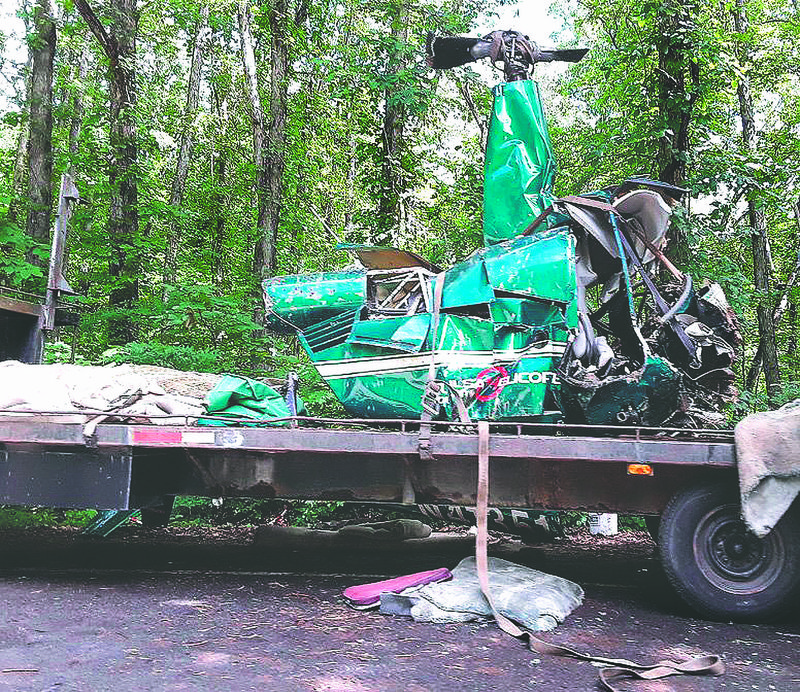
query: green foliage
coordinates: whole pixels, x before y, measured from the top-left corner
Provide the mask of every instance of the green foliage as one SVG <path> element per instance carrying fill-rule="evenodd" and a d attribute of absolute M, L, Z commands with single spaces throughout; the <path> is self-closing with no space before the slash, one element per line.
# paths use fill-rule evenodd
<path fill-rule="evenodd" d="M 573 529 L 588 528 L 588 514 L 583 512 L 571 511 L 568 511 L 561 513 L 561 522 L 564 529 L 568 530 Z"/>
<path fill-rule="evenodd" d="M 33 290 L 41 289 L 44 273 L 41 268 L 28 261 L 28 256 L 33 256 L 46 261 L 48 256 L 48 249 L 43 245 L 36 242 L 15 224 L 0 217 L 0 264 L 0 282 L 9 285 L 22 289 Z"/>
<path fill-rule="evenodd" d="M 74 363 L 78 365 L 90 365 L 91 363 L 80 355 L 74 355 L 72 346 L 62 341 L 45 341 L 42 361 L 47 364 L 60 363 Z"/>
<path fill-rule="evenodd" d="M 65 526 L 83 528 L 93 521 L 96 515 L 95 510 L 62 510 L 38 507 L 26 508 L 22 507 L 0 506 L 0 530 L 7 529 L 25 529 L 43 527 Z"/>
<path fill-rule="evenodd" d="M 259 500 L 240 498 L 221 498 L 215 499 L 193 496 L 181 496 L 176 499 L 170 521 L 170 525 L 183 526 L 220 526 L 224 525 L 255 526 L 271 522 L 280 516 L 285 523 L 294 526 L 317 527 L 323 522 L 332 520 L 348 512 L 344 502 L 322 501 L 303 501 Z"/>
<path fill-rule="evenodd" d="M 313 527 L 317 526 L 324 521 L 329 521 L 335 517 L 339 511 L 345 506 L 345 502 L 331 501 L 304 501 L 292 503 L 291 524 L 294 526 L 304 526 Z"/>
<path fill-rule="evenodd" d="M 202 372 L 219 372 L 220 355 L 216 353 L 197 349 L 187 346 L 176 346 L 154 342 L 144 343 L 132 342 L 124 346 L 110 349 L 102 353 L 102 360 L 104 364 L 116 363 L 117 364 L 126 363 L 150 365 L 172 368 L 178 370 Z"/>
<path fill-rule="evenodd" d="M 752 413 L 766 410 L 770 407 L 766 392 L 759 390 L 753 392 L 745 390 L 741 392 L 737 400 L 731 403 L 726 411 L 731 428 L 743 418 Z M 773 401 L 774 407 L 779 407 L 796 400 L 800 399 L 800 382 L 796 381 L 784 382 Z"/>
<path fill-rule="evenodd" d="M 647 531 L 647 525 L 644 517 L 636 515 L 618 515 L 618 528 L 622 531 Z"/>
<path fill-rule="evenodd" d="M 183 496 L 176 498 L 169 524 L 180 526 L 187 526 L 256 525 L 262 523 L 279 512 L 282 504 L 271 501 L 264 501 L 228 498 L 223 500 L 192 496 Z"/>
<path fill-rule="evenodd" d="M 212 286 L 196 284 L 184 284 L 177 286 L 167 286 L 165 290 L 166 296 L 163 302 L 153 298 L 152 309 L 143 316 L 162 339 L 208 346 L 218 344 L 224 339 L 240 340 L 250 338 L 260 327 L 247 312 L 247 308 L 253 309 L 249 302 L 232 296 L 220 295 Z"/>

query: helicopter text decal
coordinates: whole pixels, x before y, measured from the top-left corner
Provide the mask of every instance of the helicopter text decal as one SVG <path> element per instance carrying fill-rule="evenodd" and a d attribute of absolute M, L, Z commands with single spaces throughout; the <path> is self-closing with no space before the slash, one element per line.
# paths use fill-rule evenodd
<path fill-rule="evenodd" d="M 490 401 L 497 398 L 505 386 L 512 384 L 546 384 L 559 385 L 560 381 L 556 373 L 547 371 L 543 372 L 519 372 L 510 374 L 505 366 L 492 366 L 482 371 L 474 378 L 450 381 L 454 388 L 461 390 L 476 392 L 476 400 L 483 402 Z"/>
<path fill-rule="evenodd" d="M 547 531 L 548 526 L 544 517 L 540 512 L 515 509 L 502 509 L 491 506 L 488 510 L 488 518 L 495 528 L 514 534 L 518 534 L 536 530 L 536 525 Z M 418 504 L 418 508 L 423 515 L 440 520 L 451 520 L 468 524 L 476 524 L 475 508 L 467 506 L 451 505 Z"/>

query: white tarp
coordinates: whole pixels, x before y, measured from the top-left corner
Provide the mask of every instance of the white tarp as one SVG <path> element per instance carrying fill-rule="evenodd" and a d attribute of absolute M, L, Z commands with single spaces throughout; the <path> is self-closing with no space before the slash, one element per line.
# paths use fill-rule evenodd
<path fill-rule="evenodd" d="M 800 400 L 796 400 L 778 410 L 751 414 L 738 423 L 735 429 L 736 450 L 743 518 L 750 529 L 758 536 L 763 538 L 772 530 L 800 493 Z"/>
<path fill-rule="evenodd" d="M 134 415 L 146 417 L 154 423 L 171 424 L 183 423 L 204 413 L 203 397 L 186 396 L 166 391 L 154 376 L 149 376 L 136 371 L 137 366 L 120 365 L 112 366 L 88 366 L 65 364 L 25 364 L 15 361 L 2 361 L 0 367 L 0 415 L 43 414 L 76 414 L 69 420 L 84 420 L 104 414 L 121 417 Z M 56 420 L 67 420 L 60 415 Z"/>

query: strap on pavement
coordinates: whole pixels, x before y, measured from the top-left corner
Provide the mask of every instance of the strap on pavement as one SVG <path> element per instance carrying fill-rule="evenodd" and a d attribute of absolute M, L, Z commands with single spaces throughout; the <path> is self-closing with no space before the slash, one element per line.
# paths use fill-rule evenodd
<path fill-rule="evenodd" d="M 599 671 L 600 682 L 608 692 L 621 692 L 615 685 L 617 681 L 629 678 L 652 680 L 678 675 L 722 675 L 726 668 L 718 655 L 706 655 L 679 662 L 665 660 L 648 666 L 624 659 L 609 658 L 579 652 L 565 646 L 549 643 L 538 638 L 530 631 L 522 628 L 496 610 L 490 591 L 488 567 L 488 510 L 489 488 L 489 446 L 490 434 L 488 421 L 481 419 L 478 423 L 478 480 L 476 510 L 477 527 L 476 546 L 476 566 L 481 589 L 490 606 L 495 619 L 502 630 L 514 637 L 526 640 L 529 649 L 537 653 L 569 657 L 584 661 L 595 662 L 608 665 Z"/>

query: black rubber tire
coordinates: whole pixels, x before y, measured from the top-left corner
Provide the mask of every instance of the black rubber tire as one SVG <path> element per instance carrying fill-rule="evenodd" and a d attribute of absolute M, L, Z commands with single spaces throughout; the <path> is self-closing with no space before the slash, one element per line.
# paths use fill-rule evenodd
<path fill-rule="evenodd" d="M 738 490 L 727 485 L 704 485 L 679 492 L 670 501 L 661 516 L 658 545 L 665 572 L 678 594 L 698 612 L 713 619 L 749 622 L 757 621 L 764 622 L 786 613 L 786 609 L 800 589 L 800 523 L 796 514 L 788 513 L 763 541 L 749 532 L 741 518 Z"/>

